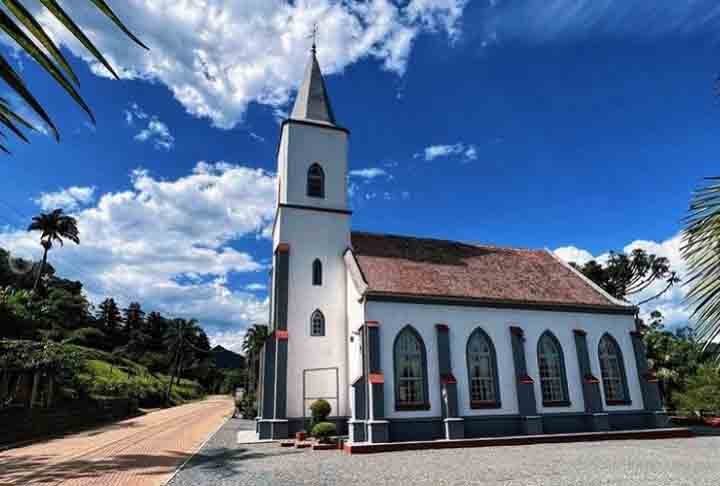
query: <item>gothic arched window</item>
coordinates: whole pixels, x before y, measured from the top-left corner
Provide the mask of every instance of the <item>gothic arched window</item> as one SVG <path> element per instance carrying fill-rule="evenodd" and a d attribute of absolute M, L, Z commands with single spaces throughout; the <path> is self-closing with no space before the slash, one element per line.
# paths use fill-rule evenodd
<path fill-rule="evenodd" d="M 539 339 L 537 353 L 542 396 L 544 406 L 565 406 L 569 404 L 569 398 L 564 358 L 561 346 L 558 340 L 550 331 L 546 331 Z"/>
<path fill-rule="evenodd" d="M 482 329 L 478 328 L 473 332 L 468 340 L 466 350 L 471 408 L 477 408 L 498 407 L 500 403 L 496 355 L 492 341 Z"/>
<path fill-rule="evenodd" d="M 322 264 L 319 259 L 315 259 L 312 266 L 312 283 L 314 286 L 318 286 L 322 285 Z"/>
<path fill-rule="evenodd" d="M 307 196 L 318 198 L 325 198 L 325 175 L 323 169 L 319 164 L 316 163 L 311 165 L 308 171 L 307 178 Z"/>
<path fill-rule="evenodd" d="M 606 333 L 601 339 L 599 343 L 598 352 L 606 403 L 609 405 L 618 404 L 623 404 L 629 402 L 629 396 L 623 358 L 619 346 L 613 337 Z"/>
<path fill-rule="evenodd" d="M 426 356 L 425 347 L 422 339 L 418 333 L 413 327 L 408 325 L 396 337 L 394 347 L 395 393 L 396 410 L 413 410 L 429 408 L 427 386 Z"/>
<path fill-rule="evenodd" d="M 325 320 L 324 316 L 320 310 L 315 310 L 312 315 L 310 324 L 311 326 L 310 332 L 311 336 L 325 336 Z"/>

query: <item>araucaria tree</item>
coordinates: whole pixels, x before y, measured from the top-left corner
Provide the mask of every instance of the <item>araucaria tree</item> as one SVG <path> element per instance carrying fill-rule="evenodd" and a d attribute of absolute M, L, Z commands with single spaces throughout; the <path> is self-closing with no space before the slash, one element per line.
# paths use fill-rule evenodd
<path fill-rule="evenodd" d="M 720 335 L 720 177 L 708 178 L 708 184 L 696 191 L 692 200 L 684 231 L 682 253 L 687 263 L 689 277 L 687 282 L 690 287 L 686 300 L 693 311 L 692 318 L 695 322 L 695 329 L 698 340 L 708 346 Z"/>
<path fill-rule="evenodd" d="M 76 219 L 70 216 L 63 214 L 63 209 L 56 209 L 50 213 L 43 213 L 38 216 L 34 217 L 32 222 L 28 228 L 28 231 L 41 231 L 40 243 L 44 250 L 42 259 L 32 291 L 36 293 L 47 262 L 48 253 L 55 242 L 59 242 L 62 247 L 64 243 L 63 238 L 67 239 L 77 244 L 80 243 Z"/>

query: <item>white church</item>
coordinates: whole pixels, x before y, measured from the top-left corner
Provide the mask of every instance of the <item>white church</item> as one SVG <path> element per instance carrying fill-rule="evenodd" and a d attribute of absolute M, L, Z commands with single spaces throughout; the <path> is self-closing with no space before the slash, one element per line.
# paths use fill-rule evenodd
<path fill-rule="evenodd" d="M 665 422 L 656 379 L 647 366 L 642 338 L 634 324 L 635 307 L 612 297 L 549 251 L 500 247 L 416 237 L 352 231 L 347 192 L 349 130 L 337 124 L 314 50 L 291 114 L 282 124 L 278 153 L 278 200 L 274 225 L 270 323 L 271 333 L 263 349 L 258 405 L 257 434 L 260 439 L 284 439 L 306 428 L 310 404 L 321 397 L 332 405 L 331 419 L 353 444 L 661 427 Z"/>

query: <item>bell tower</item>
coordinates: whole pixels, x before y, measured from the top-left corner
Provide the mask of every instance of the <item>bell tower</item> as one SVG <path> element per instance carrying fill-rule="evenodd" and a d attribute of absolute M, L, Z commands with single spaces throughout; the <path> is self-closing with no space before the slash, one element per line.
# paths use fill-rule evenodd
<path fill-rule="evenodd" d="M 260 382 L 258 432 L 260 439 L 284 438 L 303 428 L 312 402 L 320 398 L 327 400 L 332 406 L 331 418 L 341 419 L 349 416 L 347 373 L 347 343 L 346 272 L 343 255 L 350 244 L 350 213 L 347 200 L 348 144 L 349 131 L 336 123 L 314 45 L 290 117 L 282 123 L 278 154 L 278 197 L 273 233 L 273 253 L 270 322 L 271 334 L 264 347 Z"/>

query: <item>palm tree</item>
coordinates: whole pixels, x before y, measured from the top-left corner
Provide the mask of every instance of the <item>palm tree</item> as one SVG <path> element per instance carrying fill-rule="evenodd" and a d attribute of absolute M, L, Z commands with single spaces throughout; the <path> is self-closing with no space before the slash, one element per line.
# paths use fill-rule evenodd
<path fill-rule="evenodd" d="M 6 10 L 0 8 L 0 27 L 9 38 L 17 44 L 20 49 L 37 62 L 88 115 L 94 124 L 95 119 L 89 107 L 77 91 L 78 78 L 60 50 L 38 21 L 36 16 L 27 10 L 20 0 L 1 0 Z M 0 77 L 49 127 L 58 141 L 60 133 L 49 116 L 28 88 L 21 76 L 11 65 L 4 56 L 0 55 Z M 66 28 L 114 77 L 119 78 L 111 66 L 82 30 L 56 0 L 40 0 L 46 10 Z M 22 133 L 18 125 L 34 130 L 33 126 L 17 114 L 6 99 L 0 98 L 0 123 L 26 142 L 29 141 Z M 138 45 L 146 49 L 145 45 L 129 31 L 104 0 L 89 0 L 102 14 L 106 16 L 123 32 Z M 0 151 L 10 153 L 6 147 L 0 143 Z"/>
<path fill-rule="evenodd" d="M 248 391 L 254 391 L 257 383 L 257 375 L 259 371 L 259 356 L 262 349 L 269 334 L 268 326 L 259 324 L 255 324 L 248 329 L 243 340 L 242 349 L 248 357 L 248 365 L 249 373 L 247 373 L 248 379 Z"/>
<path fill-rule="evenodd" d="M 708 178 L 708 184 L 694 193 L 684 231 L 682 252 L 688 267 L 690 289 L 687 295 L 687 302 L 693 310 L 692 317 L 695 321 L 698 341 L 703 342 L 706 348 L 720 335 L 720 177 Z"/>
<path fill-rule="evenodd" d="M 28 228 L 28 231 L 42 231 L 40 242 L 44 250 L 42 261 L 33 287 L 33 292 L 36 292 L 47 262 L 48 252 L 53 246 L 53 242 L 59 242 L 62 247 L 64 245 L 63 238 L 68 239 L 76 244 L 80 243 L 76 219 L 70 216 L 64 215 L 62 209 L 56 209 L 50 213 L 42 213 L 38 216 L 33 217 L 33 221 Z"/>
<path fill-rule="evenodd" d="M 196 351 L 205 353 L 208 351 L 197 348 L 193 343 L 197 339 L 202 331 L 196 319 L 187 320 L 178 318 L 169 323 L 168 329 L 165 337 L 165 341 L 173 357 L 170 364 L 170 378 L 166 392 L 166 403 L 169 403 L 172 390 L 173 383 L 176 379 L 178 384 L 180 381 L 184 359 Z"/>

